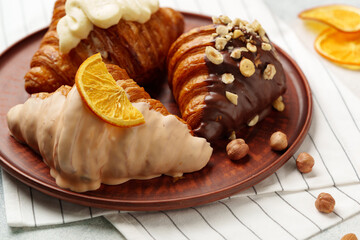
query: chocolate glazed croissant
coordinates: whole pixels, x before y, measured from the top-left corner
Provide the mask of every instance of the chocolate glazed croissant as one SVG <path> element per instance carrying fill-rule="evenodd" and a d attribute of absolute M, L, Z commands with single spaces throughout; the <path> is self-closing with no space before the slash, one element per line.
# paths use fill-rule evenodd
<path fill-rule="evenodd" d="M 271 110 L 272 103 L 277 103 L 277 109 L 281 111 L 285 108 L 281 96 L 286 90 L 284 71 L 275 49 L 269 40 L 264 30 L 257 21 L 250 23 L 236 18 L 233 22 L 227 17 L 214 18 L 214 24 L 193 29 L 179 37 L 173 44 L 168 55 L 168 77 L 170 86 L 183 118 L 192 128 L 195 134 L 212 141 L 226 137 L 227 138 L 238 131 L 246 125 L 253 126 Z"/>
<path fill-rule="evenodd" d="M 106 29 L 102 29 L 95 26 L 87 38 L 82 40 L 78 45 L 67 54 L 64 54 L 59 51 L 59 41 L 56 29 L 58 21 L 65 15 L 65 0 L 57 0 L 55 4 L 52 20 L 49 29 L 42 40 L 40 47 L 33 57 L 30 66 L 31 68 L 25 76 L 25 88 L 28 93 L 43 92 L 52 92 L 62 85 L 73 85 L 73 80 L 76 72 L 80 64 L 87 58 L 95 53 L 100 52 L 105 62 L 118 65 L 126 70 L 130 76 L 139 84 L 146 84 L 151 82 L 157 78 L 165 68 L 166 55 L 173 41 L 183 32 L 184 26 L 183 16 L 178 12 L 172 9 L 166 8 L 161 8 L 151 16 L 150 20 L 142 24 L 130 21 L 120 20 L 118 24 Z"/>

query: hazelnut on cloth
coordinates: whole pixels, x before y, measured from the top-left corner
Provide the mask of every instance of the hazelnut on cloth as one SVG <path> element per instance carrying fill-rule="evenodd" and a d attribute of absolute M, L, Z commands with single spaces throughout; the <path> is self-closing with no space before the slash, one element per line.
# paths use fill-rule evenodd
<path fill-rule="evenodd" d="M 314 165 L 314 158 L 309 154 L 305 152 L 301 152 L 303 153 L 300 153 L 296 160 L 296 165 L 298 170 L 303 173 L 307 173 L 311 172 Z"/>
<path fill-rule="evenodd" d="M 351 233 L 345 235 L 340 239 L 343 240 L 358 240 L 358 239 L 355 234 Z"/>
<path fill-rule="evenodd" d="M 326 193 L 320 193 L 318 196 L 318 197 L 315 202 L 315 205 L 318 210 L 319 211 L 325 213 L 329 213 L 333 212 L 335 205 L 335 201 L 333 197 L 330 194 Z"/>

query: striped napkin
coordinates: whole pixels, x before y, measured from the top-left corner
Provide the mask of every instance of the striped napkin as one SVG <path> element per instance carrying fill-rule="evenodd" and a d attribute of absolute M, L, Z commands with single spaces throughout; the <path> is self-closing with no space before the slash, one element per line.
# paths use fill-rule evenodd
<path fill-rule="evenodd" d="M 30 188 L 3 172 L 2 178 L 7 221 L 9 226 L 37 226 L 66 223 L 100 216 L 104 216 L 128 239 L 240 239 L 274 239 L 305 239 L 350 217 L 360 211 L 360 108 L 360 99 L 358 95 L 360 84 L 355 82 L 357 75 L 349 71 L 339 69 L 324 61 L 303 45 L 293 30 L 272 14 L 262 0 L 197 0 L 193 1 L 187 0 L 160 0 L 161 6 L 169 6 L 178 10 L 201 13 L 208 15 L 226 15 L 251 20 L 256 19 L 263 25 L 271 39 L 293 57 L 306 75 L 312 90 L 314 104 L 312 125 L 300 149 L 284 166 L 271 176 L 253 187 L 234 196 L 205 205 L 178 210 L 151 212 L 132 212 L 105 210 L 81 206 L 50 197 Z M 51 16 L 53 1 L 44 0 L 15 2 L 0 0 L 0 7 L 6 9 L 0 17 L 0 51 L 19 38 L 47 24 Z M 321 214 L 314 207 L 315 199 L 320 192 L 328 192 L 336 199 L 335 212 L 328 214 Z M 310 174 L 302 174 L 296 170 L 295 159 L 300 152 L 307 152 L 315 158 L 315 167 Z M 20 16 L 18 9 L 22 10 Z"/>

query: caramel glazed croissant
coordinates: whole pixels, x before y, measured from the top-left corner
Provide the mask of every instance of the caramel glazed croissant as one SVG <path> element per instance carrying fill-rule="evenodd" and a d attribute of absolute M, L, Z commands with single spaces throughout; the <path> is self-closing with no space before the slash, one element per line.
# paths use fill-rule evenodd
<path fill-rule="evenodd" d="M 7 115 L 8 126 L 12 135 L 19 141 L 27 143 L 32 149 L 41 154 L 45 163 L 50 167 L 50 173 L 56 180 L 57 185 L 63 188 L 69 188 L 74 191 L 81 192 L 99 189 L 101 183 L 114 185 L 122 183 L 131 179 L 148 179 L 164 174 L 175 177 L 180 177 L 183 173 L 192 172 L 202 169 L 208 162 L 212 153 L 212 149 L 206 140 L 192 135 L 188 125 L 174 115 L 169 114 L 165 107 L 157 100 L 153 99 L 140 87 L 133 80 L 129 79 L 125 71 L 114 65 L 107 65 L 109 71 L 115 79 L 128 79 L 116 81 L 125 91 L 133 105 L 142 113 L 145 119 L 145 124 L 129 128 L 122 128 L 114 126 L 104 121 L 94 114 L 83 102 L 74 84 L 74 88 L 63 86 L 53 93 L 42 93 L 34 94 L 24 103 L 11 108 Z"/>
<path fill-rule="evenodd" d="M 84 39 L 74 48 L 69 53 L 65 54 L 59 51 L 59 39 L 57 31 L 57 26 L 58 22 L 65 14 L 65 0 L 57 0 L 55 4 L 51 24 L 41 43 L 40 47 L 33 57 L 30 66 L 31 68 L 25 76 L 25 88 L 28 93 L 45 92 L 52 92 L 62 85 L 68 85 L 72 86 L 74 83 L 74 77 L 79 66 L 84 60 L 96 53 L 100 52 L 105 62 L 117 65 L 126 70 L 130 77 L 140 84 L 144 84 L 151 83 L 164 70 L 167 52 L 173 42 L 183 31 L 184 27 L 183 16 L 178 12 L 169 8 L 159 8 L 156 12 L 152 14 L 150 19 L 143 24 L 133 21 L 126 21 L 122 18 L 117 24 L 105 29 L 100 28 L 95 26 L 86 39 Z"/>
<path fill-rule="evenodd" d="M 279 60 L 276 50 L 270 42 L 264 30 L 256 20 L 251 24 L 238 18 L 233 21 L 224 15 L 213 19 L 214 24 L 193 29 L 179 37 L 173 44 L 168 55 L 168 78 L 170 86 L 183 118 L 191 127 L 196 135 L 204 137 L 211 141 L 231 136 L 246 125 L 253 126 L 271 110 L 272 103 L 276 103 L 277 109 L 281 112 L 284 108 L 281 95 L 286 91 L 284 70 Z"/>

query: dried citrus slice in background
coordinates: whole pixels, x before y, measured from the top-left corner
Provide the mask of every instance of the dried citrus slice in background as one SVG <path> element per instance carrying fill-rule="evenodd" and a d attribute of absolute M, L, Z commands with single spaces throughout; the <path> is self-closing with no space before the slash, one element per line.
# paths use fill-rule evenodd
<path fill-rule="evenodd" d="M 105 121 L 113 125 L 121 127 L 130 127 L 139 125 L 145 122 L 144 118 L 141 112 L 133 106 L 127 97 L 124 89 L 117 85 L 115 81 L 107 69 L 102 59 L 100 54 L 95 54 L 84 61 L 78 69 L 75 79 L 76 86 L 83 100 L 90 109 L 98 116 Z"/>
<path fill-rule="evenodd" d="M 330 5 L 326 6 L 323 6 L 310 9 L 304 11 L 299 14 L 299 17 L 303 19 L 319 21 L 329 25 L 341 31 L 346 32 L 355 32 L 360 31 L 360 9 L 352 6 L 344 5 Z"/>
<path fill-rule="evenodd" d="M 356 69 L 360 68 L 360 33 L 346 33 L 338 31 L 332 28 L 328 28 L 328 29 L 324 31 L 316 38 L 315 43 L 315 48 L 318 53 L 324 57 L 347 68 Z"/>

